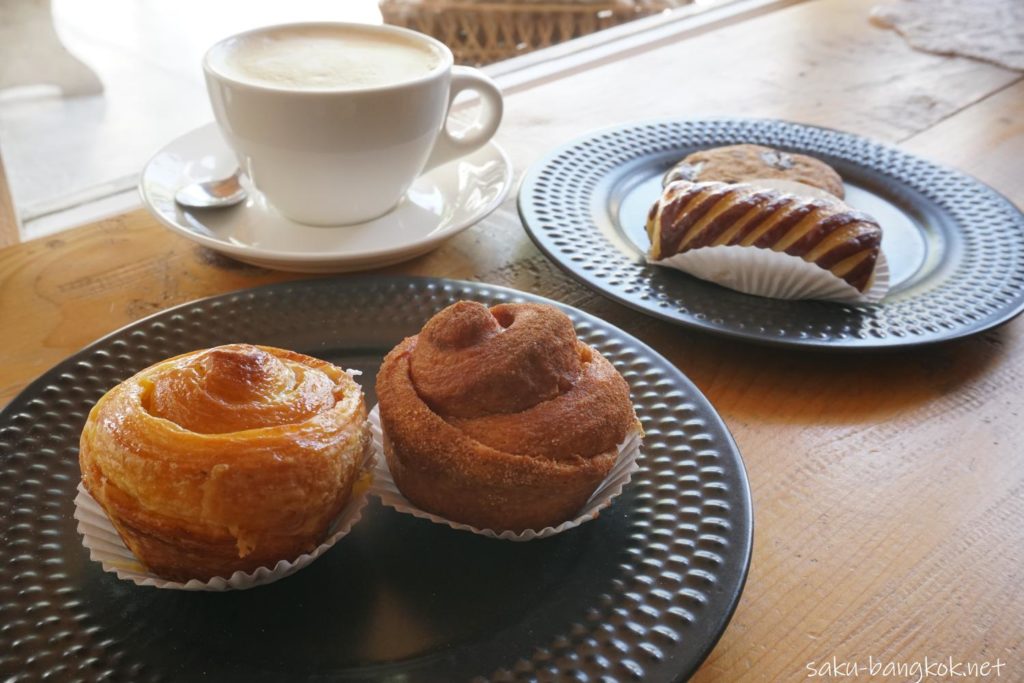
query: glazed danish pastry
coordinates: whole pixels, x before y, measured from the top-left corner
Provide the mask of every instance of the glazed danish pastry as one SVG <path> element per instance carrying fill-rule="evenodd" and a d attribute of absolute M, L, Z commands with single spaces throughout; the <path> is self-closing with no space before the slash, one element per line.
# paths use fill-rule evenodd
<path fill-rule="evenodd" d="M 502 304 L 489 309 L 480 303 L 462 301 L 436 314 L 417 335 L 404 340 L 386 356 L 376 383 L 388 467 L 400 492 L 421 509 L 480 528 L 519 531 L 556 525 L 571 518 L 584 505 L 615 464 L 619 444 L 640 427 L 631 404 L 628 385 L 611 364 L 596 351 L 577 339 L 571 320 L 554 307 L 537 304 Z"/>
<path fill-rule="evenodd" d="M 157 363 L 109 390 L 91 410 L 81 437 L 80 462 L 84 486 L 103 508 L 129 549 L 154 573 L 173 580 L 209 579 L 293 559 L 322 542 L 330 524 L 348 502 L 370 441 L 362 389 L 344 370 L 324 361 L 290 351 L 269 347 L 235 344 L 189 353 Z"/>

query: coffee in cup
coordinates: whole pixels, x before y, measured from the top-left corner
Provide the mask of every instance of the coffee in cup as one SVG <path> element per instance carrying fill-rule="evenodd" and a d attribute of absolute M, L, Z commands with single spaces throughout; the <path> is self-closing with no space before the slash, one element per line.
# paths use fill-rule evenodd
<path fill-rule="evenodd" d="M 212 69 L 233 80 L 258 86 L 302 90 L 346 90 L 391 85 L 424 77 L 444 62 L 444 55 L 433 45 L 391 33 L 369 34 L 363 27 L 355 28 L 326 25 L 281 27 L 274 32 L 263 32 L 241 36 L 229 45 L 210 52 L 209 63 Z"/>
<path fill-rule="evenodd" d="M 211 48 L 204 59 L 204 73 L 219 128 L 254 184 L 282 214 L 299 222 L 317 225 L 353 224 L 376 218 L 393 208 L 420 173 L 477 149 L 490 140 L 500 121 L 503 103 L 498 89 L 481 71 L 452 65 L 452 53 L 441 43 L 425 35 L 396 27 L 333 23 L 276 26 L 254 30 L 223 40 Z M 445 127 L 451 101 L 462 90 L 478 91 L 484 104 L 482 118 L 462 136 L 453 136 Z"/>

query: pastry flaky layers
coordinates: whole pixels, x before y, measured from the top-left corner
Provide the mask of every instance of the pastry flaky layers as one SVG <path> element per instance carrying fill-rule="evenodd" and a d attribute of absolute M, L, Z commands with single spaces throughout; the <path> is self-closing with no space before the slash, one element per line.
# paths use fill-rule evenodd
<path fill-rule="evenodd" d="M 876 267 L 880 262 L 882 230 L 875 220 L 835 199 L 801 195 L 751 183 L 695 182 L 679 180 L 668 183 L 648 214 L 646 229 L 652 245 L 647 257 L 651 262 L 669 265 L 741 291 L 781 298 L 816 298 L 853 301 L 881 299 L 876 282 Z M 745 278 L 735 270 L 742 268 L 759 269 Z"/>
<path fill-rule="evenodd" d="M 348 502 L 371 438 L 361 388 L 344 370 L 319 359 L 272 347 L 235 344 L 185 354 L 153 365 L 108 391 L 91 410 L 81 437 L 80 462 L 84 486 L 105 511 L 130 551 L 155 574 L 173 580 L 206 579 L 292 560 L 316 547 L 324 538 L 330 524 Z"/>
<path fill-rule="evenodd" d="M 571 320 L 554 307 L 538 304 L 503 304 L 489 308 L 477 302 L 460 301 L 435 315 L 416 336 L 406 338 L 386 356 L 376 382 L 386 459 L 396 486 L 407 499 L 424 510 L 481 529 L 520 531 L 554 526 L 573 517 L 615 465 L 619 444 L 640 429 L 624 378 L 597 351 L 577 339 Z"/>

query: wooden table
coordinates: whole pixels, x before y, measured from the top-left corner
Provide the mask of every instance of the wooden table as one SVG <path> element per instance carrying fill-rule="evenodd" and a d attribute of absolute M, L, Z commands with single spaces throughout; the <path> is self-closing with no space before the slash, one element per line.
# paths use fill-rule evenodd
<path fill-rule="evenodd" d="M 1002 663 L 1001 680 L 1024 680 L 1024 427 L 1024 320 L 971 339 L 925 350 L 856 356 L 771 349 L 713 338 L 659 322 L 607 301 L 570 280 L 536 250 L 522 230 L 511 197 L 498 212 L 435 252 L 387 271 L 480 280 L 537 293 L 585 309 L 637 335 L 676 363 L 707 394 L 735 434 L 747 464 L 755 503 L 756 535 L 752 569 L 737 614 L 695 681 L 788 681 L 808 678 L 807 664 L 849 660 L 921 661 L 925 658 Z M 971 60 L 916 53 L 895 34 L 866 23 L 872 0 L 818 0 L 804 3 L 749 3 L 745 14 L 673 22 L 662 20 L 629 29 L 610 42 L 555 48 L 544 59 L 497 68 L 507 94 L 507 117 L 499 136 L 520 172 L 551 147 L 592 128 L 645 118 L 732 115 L 774 117 L 840 128 L 877 139 L 976 175 L 1022 205 L 1024 189 L 1024 80 L 1022 74 Z M 96 338 L 143 316 L 194 298 L 301 276 L 243 266 L 206 251 L 158 227 L 141 209 L 43 240 L 0 249 L 0 405 L 9 400 L 32 378 Z"/>

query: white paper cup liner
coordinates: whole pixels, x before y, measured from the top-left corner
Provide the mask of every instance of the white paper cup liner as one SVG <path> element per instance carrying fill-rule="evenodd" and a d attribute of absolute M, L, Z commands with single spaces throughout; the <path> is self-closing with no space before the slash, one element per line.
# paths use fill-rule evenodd
<path fill-rule="evenodd" d="M 116 574 L 118 578 L 138 585 L 164 589 L 192 591 L 213 591 L 244 590 L 272 583 L 293 574 L 311 564 L 348 533 L 359 520 L 367 503 L 372 482 L 362 483 L 360 492 L 354 494 L 345 507 L 330 525 L 326 540 L 309 553 L 303 554 L 291 561 L 280 560 L 274 567 L 260 567 L 251 572 L 236 571 L 229 577 L 216 577 L 204 582 L 195 578 L 183 583 L 164 579 L 149 571 L 125 545 L 103 509 L 79 482 L 74 517 L 78 522 L 77 530 L 82 536 L 83 545 L 89 550 L 90 559 L 100 563 L 104 571 Z M 368 448 L 361 467 L 364 474 L 373 477 L 376 449 L 372 447 Z"/>
<path fill-rule="evenodd" d="M 779 299 L 808 299 L 849 303 L 878 303 L 888 291 L 889 269 L 884 253 L 880 250 L 871 287 L 863 293 L 830 272 L 801 258 L 769 249 L 747 246 L 724 245 L 696 249 L 651 262 L 655 265 L 671 267 L 694 276 L 744 293 Z"/>
<path fill-rule="evenodd" d="M 630 481 L 632 476 L 639 468 L 637 460 L 642 442 L 640 431 L 631 432 L 618 448 L 619 454 L 615 465 L 574 519 L 568 520 L 554 527 L 550 526 L 537 530 L 528 529 L 520 532 L 483 529 L 450 520 L 423 510 L 404 497 L 393 481 L 384 453 L 383 436 L 379 416 L 379 407 L 375 406 L 369 414 L 374 446 L 377 455 L 370 493 L 379 498 L 383 504 L 398 511 L 458 530 L 501 540 L 521 542 L 550 537 L 597 518 L 602 510 L 608 507 Z"/>

